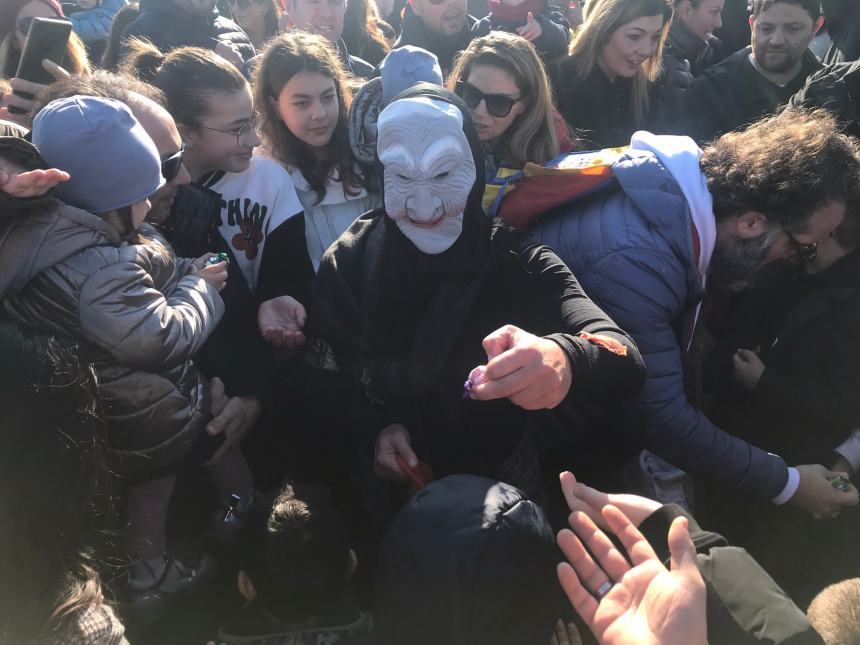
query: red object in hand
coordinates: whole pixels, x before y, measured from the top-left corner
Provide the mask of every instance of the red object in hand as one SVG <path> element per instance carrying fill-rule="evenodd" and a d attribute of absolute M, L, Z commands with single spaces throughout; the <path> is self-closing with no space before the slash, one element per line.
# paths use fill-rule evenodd
<path fill-rule="evenodd" d="M 434 477 L 431 469 L 427 464 L 419 460 L 418 464 L 413 470 L 409 465 L 400 455 L 396 455 L 396 459 L 399 466 L 408 477 L 410 481 L 410 493 L 414 495 L 433 481 Z"/>

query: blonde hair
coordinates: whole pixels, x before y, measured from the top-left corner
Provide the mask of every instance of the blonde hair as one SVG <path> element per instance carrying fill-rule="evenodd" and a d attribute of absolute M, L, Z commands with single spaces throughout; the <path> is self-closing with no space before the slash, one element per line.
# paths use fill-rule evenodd
<path fill-rule="evenodd" d="M 827 645 L 852 645 L 860 643 L 860 613 L 858 613 L 858 604 L 860 604 L 860 578 L 852 578 L 829 586 L 819 593 L 811 603 L 807 611 L 807 616 L 810 623 Z"/>
<path fill-rule="evenodd" d="M 559 146 L 554 129 L 554 102 L 548 78 L 543 63 L 531 43 L 521 36 L 504 32 L 493 32 L 489 35 L 474 39 L 458 58 L 448 80 L 449 88 L 455 92 L 458 81 L 466 82 L 474 65 L 488 65 L 502 69 L 512 76 L 520 92 L 524 109 L 503 135 L 503 145 L 502 156 L 506 162 L 520 169 L 528 162 L 542 164 L 558 155 Z"/>
<path fill-rule="evenodd" d="M 74 31 L 70 36 L 63 61 L 61 66 L 73 76 L 88 76 L 91 72 L 91 67 L 88 59 L 86 46 Z M 17 45 L 16 31 L 12 29 L 0 43 L 0 76 L 7 79 L 12 78 L 16 75 L 21 53 Z"/>
<path fill-rule="evenodd" d="M 650 101 L 649 92 L 650 86 L 659 77 L 662 67 L 662 52 L 669 30 L 673 13 L 672 0 L 589 0 L 584 11 L 584 22 L 575 33 L 570 48 L 570 55 L 574 62 L 576 70 L 573 81 L 576 85 L 587 78 L 597 64 L 600 53 L 607 44 L 616 30 L 628 23 L 642 17 L 657 15 L 663 15 L 663 26 L 658 47 L 656 53 L 643 62 L 639 73 L 634 77 L 631 100 L 636 125 L 642 125 L 647 114 Z"/>

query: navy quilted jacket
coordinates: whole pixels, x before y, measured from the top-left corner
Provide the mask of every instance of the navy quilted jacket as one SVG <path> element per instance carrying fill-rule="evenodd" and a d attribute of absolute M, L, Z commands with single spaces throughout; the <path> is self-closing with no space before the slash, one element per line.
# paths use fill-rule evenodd
<path fill-rule="evenodd" d="M 592 300 L 635 340 L 646 364 L 647 378 L 640 393 L 624 402 L 622 432 L 641 446 L 691 474 L 726 483 L 744 493 L 766 498 L 778 497 L 788 481 L 785 461 L 717 428 L 704 414 L 688 402 L 684 384 L 684 355 L 689 340 L 692 317 L 704 295 L 693 245 L 692 222 L 688 206 L 677 182 L 652 152 L 627 151 L 613 167 L 615 179 L 610 189 L 554 213 L 532 225 L 534 238 L 552 248 L 568 265 Z"/>

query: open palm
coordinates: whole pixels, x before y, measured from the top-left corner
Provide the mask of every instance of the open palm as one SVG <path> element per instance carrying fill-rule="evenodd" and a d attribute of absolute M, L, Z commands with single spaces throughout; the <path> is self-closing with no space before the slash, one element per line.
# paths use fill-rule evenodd
<path fill-rule="evenodd" d="M 60 183 L 68 181 L 70 177 L 67 172 L 56 169 L 39 169 L 19 173 L 0 169 L 0 190 L 16 198 L 30 198 L 42 196 Z"/>
<path fill-rule="evenodd" d="M 558 534 L 558 542 L 569 562 L 560 564 L 558 570 L 560 582 L 574 607 L 602 644 L 673 645 L 698 645 L 707 643 L 705 586 L 697 565 L 695 548 L 689 536 L 686 518 L 677 518 L 669 529 L 669 543 L 671 555 L 671 571 L 665 567 L 645 538 L 623 513 L 613 506 L 603 508 L 603 518 L 627 550 L 630 562 L 618 551 L 610 540 L 585 513 L 578 512 L 571 515 L 570 522 L 575 533 L 565 529 Z M 610 587 L 600 599 L 595 597 L 598 591 Z"/>
<path fill-rule="evenodd" d="M 290 296 L 281 296 L 263 302 L 258 309 L 258 324 L 262 337 L 267 341 L 279 347 L 293 348 L 303 344 L 305 340 L 303 330 L 306 320 L 306 311 L 302 304 Z"/>

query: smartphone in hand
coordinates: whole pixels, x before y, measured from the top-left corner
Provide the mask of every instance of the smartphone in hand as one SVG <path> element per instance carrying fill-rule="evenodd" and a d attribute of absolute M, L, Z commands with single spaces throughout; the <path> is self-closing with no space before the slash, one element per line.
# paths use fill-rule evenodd
<path fill-rule="evenodd" d="M 46 59 L 50 60 L 58 65 L 62 64 L 72 29 L 72 23 L 65 20 L 36 17 L 32 21 L 18 67 L 16 77 L 35 83 L 44 84 L 51 84 L 55 79 L 42 65 L 42 61 Z M 32 100 L 36 97 L 15 90 L 15 94 L 27 100 Z M 25 110 L 9 105 L 9 111 L 16 114 L 23 114 Z"/>

